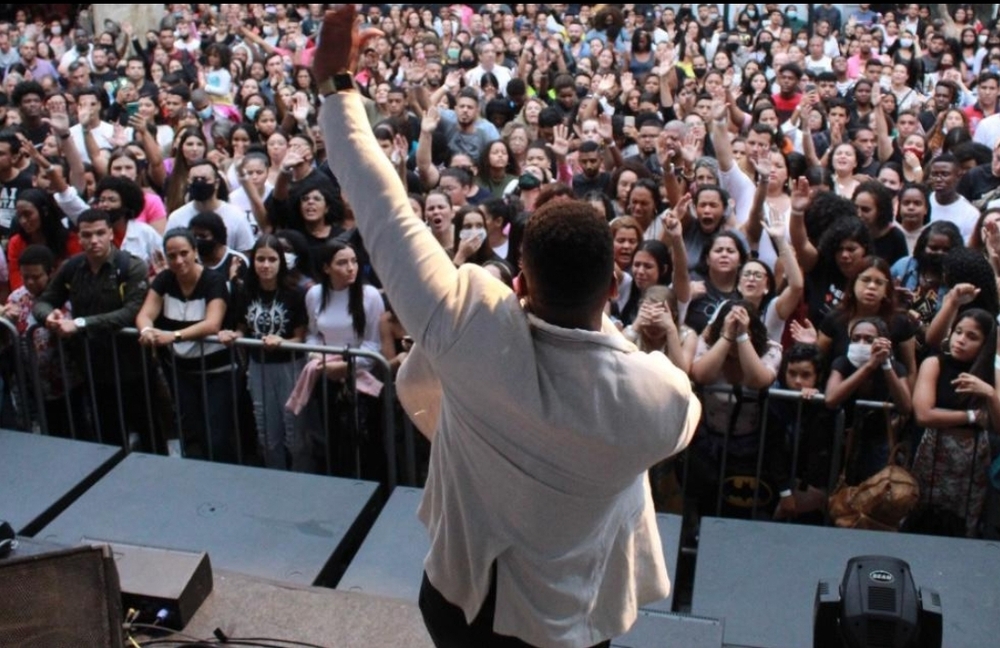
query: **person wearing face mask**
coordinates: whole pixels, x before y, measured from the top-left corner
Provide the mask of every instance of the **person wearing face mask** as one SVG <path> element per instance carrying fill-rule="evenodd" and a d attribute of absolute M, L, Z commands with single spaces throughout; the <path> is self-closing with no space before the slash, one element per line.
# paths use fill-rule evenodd
<path fill-rule="evenodd" d="M 225 119 L 225 116 L 215 107 L 209 94 L 204 90 L 199 88 L 191 91 L 191 104 L 201 122 L 202 131 L 205 136 L 207 142 L 213 142 L 212 131 L 214 124 Z"/>
<path fill-rule="evenodd" d="M 799 17 L 797 7 L 794 5 L 787 5 L 785 12 L 785 26 L 791 28 L 794 34 L 798 34 L 799 32 L 807 29 L 808 25 L 806 21 Z M 804 50 L 804 46 L 800 45 L 800 48 Z"/>
<path fill-rule="evenodd" d="M 78 60 L 82 59 L 86 62 L 93 68 L 91 57 L 93 46 L 90 35 L 84 28 L 75 28 L 73 32 L 74 47 L 67 50 L 60 59 L 59 63 L 58 70 L 63 76 L 67 76 L 69 66 Z"/>
<path fill-rule="evenodd" d="M 863 408 L 855 416 L 852 405 L 855 400 L 867 400 L 889 402 L 893 404 L 898 415 L 908 415 L 912 408 L 910 388 L 906 380 L 907 373 L 906 366 L 892 358 L 892 343 L 888 338 L 888 329 L 881 318 L 863 318 L 854 322 L 850 329 L 850 341 L 846 353 L 833 360 L 825 392 L 827 407 L 834 409 L 846 404 L 848 408 L 847 419 L 855 421 L 847 440 L 848 453 L 844 471 L 847 484 L 852 485 L 862 482 L 886 465 L 889 451 L 900 439 L 888 438 L 890 427 L 886 421 L 887 412 Z"/>
<path fill-rule="evenodd" d="M 229 193 L 227 183 L 220 181 L 220 175 L 214 164 L 207 160 L 197 160 L 190 164 L 188 175 L 188 202 L 169 214 L 166 230 L 187 227 L 193 217 L 197 214 L 205 212 L 215 212 L 221 217 L 225 224 L 227 234 L 225 238 L 229 247 L 239 251 L 248 250 L 253 246 L 254 239 L 253 234 L 244 212 L 227 201 Z"/>
<path fill-rule="evenodd" d="M 213 212 L 203 212 L 194 216 L 188 225 L 195 239 L 195 246 L 201 264 L 206 268 L 220 273 L 227 277 L 231 289 L 232 282 L 244 275 L 249 262 L 245 255 L 230 248 L 225 243 L 227 235 L 226 227 L 221 217 Z"/>
<path fill-rule="evenodd" d="M 907 305 L 911 317 L 919 322 L 920 328 L 917 335 L 918 346 L 922 345 L 925 331 L 936 314 L 948 290 L 944 283 L 943 263 L 945 255 L 953 249 L 965 247 L 958 227 L 947 221 L 936 221 L 925 228 L 918 238 L 913 254 L 897 261 L 890 269 L 893 281 L 898 283 L 897 292 L 903 295 L 902 302 Z M 911 187 L 901 195 L 900 211 L 911 210 L 914 200 L 920 201 L 919 190 Z"/>

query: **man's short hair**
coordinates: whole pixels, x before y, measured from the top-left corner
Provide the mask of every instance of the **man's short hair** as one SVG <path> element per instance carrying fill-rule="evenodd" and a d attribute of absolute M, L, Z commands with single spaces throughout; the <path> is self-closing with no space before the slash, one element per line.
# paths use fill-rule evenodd
<path fill-rule="evenodd" d="M 548 106 L 539 113 L 538 120 L 538 126 L 545 128 L 555 127 L 563 122 L 561 110 L 553 106 Z"/>
<path fill-rule="evenodd" d="M 529 290 L 549 307 L 562 308 L 579 312 L 599 306 L 607 300 L 614 264 L 612 237 L 607 222 L 590 204 L 575 200 L 561 200 L 548 203 L 534 212 L 528 220 L 524 231 L 522 260 L 531 282 Z"/>
<path fill-rule="evenodd" d="M 167 95 L 172 95 L 179 96 L 185 102 L 189 102 L 191 98 L 191 94 L 189 89 L 183 85 L 179 84 L 171 87 L 167 90 Z"/>
<path fill-rule="evenodd" d="M 94 96 L 98 101 L 103 103 L 104 91 L 96 86 L 91 85 L 74 89 L 72 92 L 73 97 L 78 101 L 81 97 L 88 96 Z"/>
<path fill-rule="evenodd" d="M 101 209 L 87 209 L 78 216 L 77 221 L 78 226 L 85 223 L 90 223 L 105 222 L 110 228 L 112 224 L 112 217 L 108 211 Z"/>
<path fill-rule="evenodd" d="M 796 78 L 802 79 L 803 72 L 801 67 L 794 63 L 786 63 L 779 68 L 779 74 L 786 72 L 790 72 L 796 76 Z"/>
<path fill-rule="evenodd" d="M 478 92 L 475 88 L 471 87 L 463 87 L 459 92 L 456 98 L 456 101 L 465 98 L 474 100 L 478 105 L 480 98 Z"/>
<path fill-rule="evenodd" d="M 960 166 L 957 158 L 951 153 L 943 153 L 931 159 L 931 164 L 942 163 L 947 163 L 951 164 L 956 167 Z"/>
<path fill-rule="evenodd" d="M 600 145 L 596 142 L 589 140 L 582 143 L 578 149 L 579 153 L 585 153 L 600 152 Z"/>
<path fill-rule="evenodd" d="M 189 229 L 200 228 L 208 230 L 217 244 L 225 244 L 227 240 L 227 229 L 221 216 L 212 211 L 197 213 L 188 224 Z"/>
<path fill-rule="evenodd" d="M 44 100 L 46 94 L 41 84 L 35 81 L 23 81 L 16 84 L 11 95 L 11 104 L 14 106 L 20 106 L 21 102 L 25 96 L 32 94 L 37 95 L 40 99 Z"/>
<path fill-rule="evenodd" d="M 12 128 L 5 128 L 0 131 L 0 143 L 5 143 L 9 145 L 11 154 L 13 155 L 18 153 L 21 148 L 21 140 L 18 136 L 18 132 Z"/>
<path fill-rule="evenodd" d="M 27 247 L 18 257 L 18 263 L 22 270 L 25 266 L 32 265 L 41 265 L 46 274 L 52 273 L 55 263 L 55 256 L 48 246 L 39 244 L 35 244 Z"/>

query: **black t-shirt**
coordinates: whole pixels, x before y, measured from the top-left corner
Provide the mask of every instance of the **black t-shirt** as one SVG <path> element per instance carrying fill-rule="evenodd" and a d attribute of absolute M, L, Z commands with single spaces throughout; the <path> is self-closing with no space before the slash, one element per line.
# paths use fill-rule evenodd
<path fill-rule="evenodd" d="M 880 370 L 873 374 L 872 379 L 862 384 L 853 395 L 851 400 L 870 400 L 888 402 L 892 400 L 884 373 Z M 858 369 L 846 358 L 846 348 L 844 353 L 834 359 L 830 371 L 837 371 L 845 380 L 851 377 Z M 893 358 L 892 363 L 896 375 L 904 379 L 907 375 L 906 366 Z"/>
<path fill-rule="evenodd" d="M 705 280 L 706 293 L 691 302 L 688 308 L 685 323 L 700 335 L 714 317 L 719 308 L 725 301 L 730 300 L 741 299 L 738 290 L 727 293 L 716 288 L 710 281 Z"/>
<path fill-rule="evenodd" d="M 611 177 L 609 173 L 605 172 L 601 172 L 592 179 L 581 173 L 573 175 L 573 191 L 575 196 L 582 199 L 589 192 L 594 191 L 605 192 Z"/>
<path fill-rule="evenodd" d="M 157 274 L 151 285 L 151 289 L 161 296 L 163 301 L 161 312 L 154 323 L 155 328 L 165 331 L 178 331 L 205 320 L 209 303 L 216 299 L 229 300 L 225 276 L 213 270 L 204 269 L 191 294 L 185 297 L 174 272 L 168 270 Z M 204 352 L 204 365 L 206 370 L 220 369 L 230 363 L 230 351 L 224 345 L 185 340 L 173 344 L 168 355 L 182 372 L 200 372 L 202 367 L 201 357 Z"/>
<path fill-rule="evenodd" d="M 993 174 L 991 164 L 984 164 L 976 167 L 965 173 L 959 182 L 957 189 L 958 193 L 963 196 L 971 202 L 978 200 L 985 194 L 1000 188 L 1000 178 Z"/>
<path fill-rule="evenodd" d="M 893 227 L 881 237 L 874 240 L 874 254 L 887 262 L 890 266 L 900 259 L 909 255 L 908 247 L 905 236 L 899 228 Z"/>
<path fill-rule="evenodd" d="M 814 324 L 823 322 L 827 315 L 831 313 L 841 302 L 843 298 L 843 285 L 845 281 L 842 277 L 837 281 L 832 281 L 818 273 L 816 271 L 806 274 L 806 299 L 808 307 L 808 318 Z"/>
<path fill-rule="evenodd" d="M 834 358 L 846 355 L 850 339 L 848 332 L 848 318 L 846 314 L 840 311 L 836 311 L 825 317 L 818 330 L 833 340 L 829 357 Z M 907 314 L 897 313 L 892 317 L 889 327 L 889 337 L 895 349 L 900 344 L 913 338 L 916 333 L 917 328 Z"/>
<path fill-rule="evenodd" d="M 35 167 L 33 164 L 20 173 L 8 182 L 0 181 L 0 239 L 2 239 L 4 248 L 15 223 L 16 217 L 15 208 L 19 191 L 32 188 L 33 184 L 32 178 L 35 173 Z"/>
<path fill-rule="evenodd" d="M 256 295 L 249 295 L 244 288 L 237 290 L 233 309 L 236 321 L 245 328 L 247 337 L 258 339 L 271 335 L 277 335 L 286 339 L 292 336 L 296 329 L 307 325 L 308 320 L 304 300 L 304 293 L 299 290 L 282 287 L 275 291 L 261 291 Z M 293 358 L 292 352 L 277 350 L 260 353 L 255 350 L 249 354 L 251 360 L 266 363 L 288 362 Z"/>

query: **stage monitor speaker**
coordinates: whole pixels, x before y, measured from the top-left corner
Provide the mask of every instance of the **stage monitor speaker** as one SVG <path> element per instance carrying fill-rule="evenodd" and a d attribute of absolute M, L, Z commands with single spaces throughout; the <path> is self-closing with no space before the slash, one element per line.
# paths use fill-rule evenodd
<path fill-rule="evenodd" d="M 133 621 L 158 625 L 178 631 L 183 630 L 213 589 L 213 574 L 208 554 L 204 552 L 192 552 L 134 545 L 84 537 L 81 544 L 96 544 L 105 543 L 112 549 L 119 576 L 124 610 L 133 609 L 139 614 Z"/>
<path fill-rule="evenodd" d="M 118 576 L 111 550 L 106 547 L 80 547 L 0 561 L 0 643 L 6 648 L 23 648 L 43 646 L 47 648 L 123 648 L 121 595 Z"/>

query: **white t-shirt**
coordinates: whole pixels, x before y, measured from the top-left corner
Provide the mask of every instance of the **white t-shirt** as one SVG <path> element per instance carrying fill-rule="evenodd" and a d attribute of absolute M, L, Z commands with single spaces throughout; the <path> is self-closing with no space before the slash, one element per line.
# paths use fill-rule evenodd
<path fill-rule="evenodd" d="M 221 201 L 213 211 L 221 216 L 227 230 L 227 245 L 234 250 L 241 251 L 249 250 L 253 247 L 255 238 L 246 217 L 246 213 L 230 203 Z M 188 227 L 191 220 L 199 211 L 194 207 L 194 202 L 190 201 L 170 214 L 167 223 L 167 230 L 179 227 Z"/>
<path fill-rule="evenodd" d="M 253 211 L 252 206 L 246 192 L 242 187 L 238 187 L 230 193 L 228 202 L 239 209 L 243 212 L 254 236 L 258 236 L 260 232 L 260 228 Z M 273 191 L 274 187 L 270 182 L 265 182 L 264 193 L 261 199 L 266 201 Z"/>
<path fill-rule="evenodd" d="M 963 196 L 958 196 L 958 200 L 948 205 L 941 205 L 936 198 L 936 192 L 932 192 L 930 198 L 930 204 L 931 208 L 930 217 L 931 222 L 942 220 L 950 221 L 958 227 L 964 240 L 968 241 L 980 216 L 980 211 Z"/>

